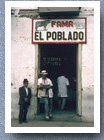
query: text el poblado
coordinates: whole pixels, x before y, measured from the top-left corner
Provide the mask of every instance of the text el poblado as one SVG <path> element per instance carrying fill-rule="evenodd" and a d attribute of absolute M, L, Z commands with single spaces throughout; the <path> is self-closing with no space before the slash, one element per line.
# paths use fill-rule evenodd
<path fill-rule="evenodd" d="M 72 40 L 70 41 L 77 40 L 82 40 L 80 41 L 84 40 L 84 32 L 80 31 L 82 32 L 69 32 L 67 36 L 66 35 L 64 31 L 63 32 L 59 31 L 57 32 L 53 31 L 55 32 L 48 32 L 50 31 L 46 32 L 46 34 L 43 38 L 42 33 L 43 32 L 35 32 L 34 38 L 36 41 L 43 40 L 44 40 L 44 37 L 46 37 L 45 41 L 46 39 L 47 41 L 51 39 L 52 40 L 61 40 L 59 41 L 64 40 Z"/>
<path fill-rule="evenodd" d="M 48 40 L 46 41 L 51 40 L 61 40 L 59 41 L 65 40 L 69 40 L 74 41 L 75 40 L 79 40 L 83 41 L 84 39 L 84 32 L 80 31 L 80 32 L 75 31 L 73 32 L 69 31 L 67 35 L 66 35 L 65 31 L 61 32 L 63 31 L 56 31 L 58 32 L 54 31 L 53 32 L 47 31 L 45 36 L 43 36 L 41 31 L 36 31 L 34 35 L 34 39 L 37 41 Z M 51 25 L 52 28 L 56 26 L 57 28 L 60 27 L 73 27 L 74 25 L 73 26 L 73 21 L 53 21 L 52 20 Z"/>

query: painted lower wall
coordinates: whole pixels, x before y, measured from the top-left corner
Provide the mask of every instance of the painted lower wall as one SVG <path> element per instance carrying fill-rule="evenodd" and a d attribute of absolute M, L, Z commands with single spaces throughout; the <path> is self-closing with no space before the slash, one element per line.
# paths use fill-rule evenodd
<path fill-rule="evenodd" d="M 83 88 L 82 95 L 82 121 L 85 122 L 94 122 L 94 86 L 88 86 L 90 87 Z"/>

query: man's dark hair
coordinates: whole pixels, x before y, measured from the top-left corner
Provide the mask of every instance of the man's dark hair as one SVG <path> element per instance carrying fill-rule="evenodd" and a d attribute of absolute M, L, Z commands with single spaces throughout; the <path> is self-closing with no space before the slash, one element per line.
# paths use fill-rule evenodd
<path fill-rule="evenodd" d="M 27 84 L 28 82 L 27 78 L 26 80 L 25 78 L 23 81 L 23 84 Z"/>

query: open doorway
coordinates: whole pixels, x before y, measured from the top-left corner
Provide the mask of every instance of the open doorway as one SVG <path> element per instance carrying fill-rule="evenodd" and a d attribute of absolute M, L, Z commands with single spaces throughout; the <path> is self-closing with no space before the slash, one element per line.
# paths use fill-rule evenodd
<path fill-rule="evenodd" d="M 71 110 L 76 111 L 76 77 L 77 79 L 76 75 L 77 55 L 77 50 L 78 44 L 40 44 L 39 47 L 40 58 L 39 65 L 39 69 L 42 70 L 44 69 L 48 71 L 48 76 L 52 81 L 54 86 L 53 87 L 54 96 L 53 101 L 53 110 L 59 110 L 58 103 L 58 97 L 57 80 L 58 76 L 60 76 L 60 72 L 62 72 L 63 71 L 69 80 L 70 84 L 70 86 L 68 88 L 68 96 L 65 107 L 65 110 L 69 111 Z M 40 107 L 40 113 L 42 109 L 43 110 L 44 109 Z"/>

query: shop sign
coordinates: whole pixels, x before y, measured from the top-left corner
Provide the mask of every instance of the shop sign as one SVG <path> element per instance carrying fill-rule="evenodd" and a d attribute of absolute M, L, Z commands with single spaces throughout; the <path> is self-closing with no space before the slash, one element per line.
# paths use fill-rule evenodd
<path fill-rule="evenodd" d="M 86 43 L 86 31 L 87 33 L 86 28 L 86 18 L 79 18 L 63 19 L 43 19 L 37 18 L 39 19 L 32 19 L 32 43 Z"/>

